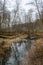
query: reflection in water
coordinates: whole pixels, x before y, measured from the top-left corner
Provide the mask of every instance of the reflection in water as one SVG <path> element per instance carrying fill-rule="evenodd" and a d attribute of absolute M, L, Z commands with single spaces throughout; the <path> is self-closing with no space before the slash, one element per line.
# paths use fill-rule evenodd
<path fill-rule="evenodd" d="M 12 43 L 11 48 L 11 52 L 10 56 L 5 64 L 6 65 L 27 65 L 28 63 L 28 61 L 26 61 L 28 58 L 28 51 L 31 45 L 31 41 L 29 40 L 30 41 L 25 41 L 18 43 Z"/>

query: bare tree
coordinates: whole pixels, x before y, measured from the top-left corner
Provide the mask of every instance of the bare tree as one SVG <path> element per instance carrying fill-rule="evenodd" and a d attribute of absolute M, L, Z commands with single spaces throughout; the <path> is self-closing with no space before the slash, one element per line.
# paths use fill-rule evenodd
<path fill-rule="evenodd" d="M 42 24 L 41 13 L 40 12 L 42 7 L 40 9 L 39 5 L 40 6 L 40 1 L 39 0 L 35 0 L 32 2 L 27 4 L 30 5 L 36 6 L 35 7 L 38 13 L 39 17 L 39 24 L 42 29 Z M 41 4 L 42 2 L 42 0 L 41 0 Z M 42 6 L 42 3 L 41 5 Z"/>
<path fill-rule="evenodd" d="M 43 23 L 43 1 L 41 0 L 41 5 L 40 3 L 41 9 L 41 15 L 42 25 Z"/>
<path fill-rule="evenodd" d="M 14 9 L 14 19 L 13 20 L 14 24 L 17 24 L 19 20 L 20 23 L 21 21 L 19 13 L 19 8 L 20 4 L 18 0 L 16 0 L 16 9 Z"/>
<path fill-rule="evenodd" d="M 0 29 L 1 31 L 1 27 L 2 19 L 2 11 L 1 13 L 2 9 L 2 1 L 0 0 Z"/>
<path fill-rule="evenodd" d="M 2 2 L 2 6 L 1 11 L 2 17 L 1 16 L 0 18 L 3 18 L 1 20 L 1 27 L 4 28 L 9 27 L 10 21 L 10 13 L 7 8 L 6 4 L 6 0 L 5 0 L 3 1 Z"/>
<path fill-rule="evenodd" d="M 3 23 L 5 18 L 4 13 L 5 15 L 5 10 L 6 0 L 4 0 L 3 5 L 3 18 L 2 23 Z"/>

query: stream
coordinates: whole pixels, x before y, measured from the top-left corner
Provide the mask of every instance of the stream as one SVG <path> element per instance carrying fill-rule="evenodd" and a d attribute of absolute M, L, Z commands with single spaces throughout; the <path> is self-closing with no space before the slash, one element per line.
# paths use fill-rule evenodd
<path fill-rule="evenodd" d="M 27 41 L 22 41 L 18 43 L 16 43 L 12 42 L 11 48 L 11 52 L 10 56 L 5 64 L 6 65 L 24 65 L 28 64 L 28 52 L 30 48 L 32 43 L 31 40 L 25 40 Z"/>

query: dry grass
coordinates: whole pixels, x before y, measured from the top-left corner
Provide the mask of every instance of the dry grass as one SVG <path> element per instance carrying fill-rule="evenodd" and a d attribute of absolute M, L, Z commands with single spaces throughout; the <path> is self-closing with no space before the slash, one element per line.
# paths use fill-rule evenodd
<path fill-rule="evenodd" d="M 36 42 L 32 44 L 31 48 L 29 52 L 29 65 L 43 65 L 43 39 L 39 39 L 37 40 L 36 41 Z"/>

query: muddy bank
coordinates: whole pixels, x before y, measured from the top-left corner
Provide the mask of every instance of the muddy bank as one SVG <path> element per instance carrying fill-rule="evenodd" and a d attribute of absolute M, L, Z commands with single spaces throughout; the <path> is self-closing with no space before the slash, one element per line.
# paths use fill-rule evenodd
<path fill-rule="evenodd" d="M 0 42 L 0 65 L 4 65 L 2 63 L 5 62 L 9 56 L 11 51 L 10 45 L 9 48 L 4 41 Z M 6 45 L 6 46 L 5 45 Z M 7 47 L 6 47 L 7 46 Z M 6 60 L 5 59 L 6 59 Z"/>

